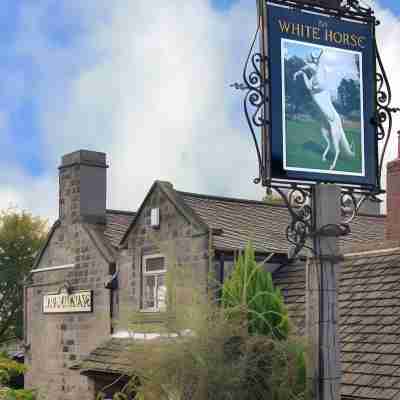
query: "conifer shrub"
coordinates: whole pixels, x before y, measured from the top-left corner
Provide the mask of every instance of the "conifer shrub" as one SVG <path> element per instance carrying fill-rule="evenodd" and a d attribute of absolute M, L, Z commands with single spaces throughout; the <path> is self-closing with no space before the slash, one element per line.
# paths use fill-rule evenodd
<path fill-rule="evenodd" d="M 271 336 L 278 339 L 287 339 L 289 332 L 289 325 L 288 314 L 281 291 L 273 285 L 271 273 L 265 271 L 256 261 L 254 250 L 251 245 L 248 245 L 243 253 L 239 255 L 232 273 L 231 277 L 224 282 L 222 293 L 222 304 L 229 316 L 234 317 L 239 313 L 246 313 L 249 334 L 255 334 Z"/>

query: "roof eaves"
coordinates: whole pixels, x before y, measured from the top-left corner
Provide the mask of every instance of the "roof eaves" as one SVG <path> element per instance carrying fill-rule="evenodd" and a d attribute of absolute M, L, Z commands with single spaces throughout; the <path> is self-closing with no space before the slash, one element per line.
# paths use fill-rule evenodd
<path fill-rule="evenodd" d="M 187 204 L 181 196 L 179 192 L 174 189 L 172 185 L 168 182 L 158 181 L 159 184 L 164 193 L 186 219 L 191 222 L 194 222 L 194 224 L 199 226 L 203 231 L 208 232 L 209 228 L 208 224 L 195 212 L 191 206 Z"/>
<path fill-rule="evenodd" d="M 135 225 L 137 220 L 143 209 L 148 199 L 155 189 L 158 186 L 168 198 L 176 207 L 180 211 L 182 215 L 190 221 L 194 222 L 202 228 L 208 231 L 208 226 L 194 211 L 191 207 L 184 202 L 184 201 L 178 194 L 171 183 L 157 180 L 153 184 L 147 194 L 145 198 L 141 204 L 132 221 L 122 238 L 120 242 L 120 246 L 122 246 Z"/>
<path fill-rule="evenodd" d="M 221 196 L 210 195 L 194 193 L 181 191 L 176 191 L 177 194 L 185 196 L 195 197 L 200 199 L 220 201 L 227 202 L 244 204 L 253 205 L 258 205 L 267 207 L 278 208 L 287 208 L 286 204 L 273 204 L 262 201 L 256 200 L 247 199 L 233 198 Z"/>
<path fill-rule="evenodd" d="M 106 209 L 106 213 L 118 215 L 124 215 L 135 216 L 137 213 L 138 212 L 132 211 L 117 210 L 113 209 Z"/>
<path fill-rule="evenodd" d="M 150 196 L 154 189 L 157 183 L 157 181 L 155 181 L 152 185 L 141 204 L 134 217 L 128 228 L 120 241 L 119 245 L 122 246 L 124 243 L 126 239 L 135 225 L 137 220 L 143 209 L 145 204 L 146 204 L 147 200 Z"/>
<path fill-rule="evenodd" d="M 105 260 L 109 263 L 115 263 L 115 256 L 110 246 L 108 246 L 103 234 L 96 231 L 91 225 L 83 223 L 83 228 L 88 235 L 99 252 Z"/>
<path fill-rule="evenodd" d="M 61 221 L 59 219 L 54 222 L 47 236 L 46 240 L 44 244 L 37 255 L 34 261 L 32 269 L 36 269 L 39 264 L 42 257 L 50 242 L 53 235 L 57 228 L 61 225 Z"/>
<path fill-rule="evenodd" d="M 400 251 L 400 247 L 393 247 L 395 248 L 391 248 L 374 250 L 363 251 L 350 253 L 344 255 L 345 258 L 349 258 L 376 255 L 380 255 L 388 253 L 399 253 Z"/>

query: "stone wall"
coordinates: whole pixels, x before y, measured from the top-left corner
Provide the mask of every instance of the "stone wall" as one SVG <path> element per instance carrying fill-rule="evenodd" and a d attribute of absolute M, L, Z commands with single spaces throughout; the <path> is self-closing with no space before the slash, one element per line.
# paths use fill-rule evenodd
<path fill-rule="evenodd" d="M 174 265 L 180 265 L 191 269 L 197 282 L 206 286 L 210 262 L 209 245 L 209 234 L 197 226 L 181 213 L 160 187 L 157 185 L 146 201 L 137 220 L 135 225 L 126 240 L 126 248 L 121 251 L 117 263 L 119 274 L 119 312 L 116 317 L 117 323 L 116 330 L 129 329 L 134 315 L 141 307 L 141 297 L 142 293 L 141 278 L 142 258 L 147 255 L 162 254 L 166 257 L 167 269 Z M 160 228 L 154 228 L 150 226 L 150 208 L 160 208 Z M 155 314 L 153 319 L 158 320 Z"/>
<path fill-rule="evenodd" d="M 94 400 L 94 389 L 86 377 L 80 375 L 79 370 L 71 370 L 70 367 L 110 336 L 110 291 L 103 286 L 109 271 L 109 265 L 102 257 L 81 224 L 77 223 L 72 225 L 62 224 L 56 230 L 37 268 L 52 267 L 69 264 L 76 264 L 73 268 L 33 273 L 32 283 L 27 287 L 26 330 L 27 334 L 26 341 L 31 346 L 26 356 L 26 362 L 28 369 L 25 382 L 28 388 L 36 387 L 40 390 L 41 398 L 55 400 Z M 93 290 L 93 313 L 53 314 L 43 314 L 42 308 L 43 296 L 48 293 L 59 290 L 67 281 L 71 284 L 72 290 Z"/>

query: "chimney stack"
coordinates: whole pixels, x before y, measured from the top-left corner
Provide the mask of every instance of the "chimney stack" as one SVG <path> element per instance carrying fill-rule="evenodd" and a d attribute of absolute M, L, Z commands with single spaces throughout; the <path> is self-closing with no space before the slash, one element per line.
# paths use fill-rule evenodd
<path fill-rule="evenodd" d="M 387 213 L 385 234 L 386 240 L 400 241 L 400 141 L 398 144 L 398 151 L 397 158 L 387 164 Z"/>
<path fill-rule="evenodd" d="M 62 223 L 72 224 L 80 222 L 84 222 L 98 224 L 105 224 L 106 214 L 106 154 L 87 150 L 80 150 L 63 156 L 61 164 L 59 168 L 59 217 Z"/>

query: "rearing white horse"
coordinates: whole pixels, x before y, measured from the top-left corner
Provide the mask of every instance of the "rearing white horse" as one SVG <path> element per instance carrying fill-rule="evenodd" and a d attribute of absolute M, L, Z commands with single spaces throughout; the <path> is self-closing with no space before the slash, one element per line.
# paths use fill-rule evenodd
<path fill-rule="evenodd" d="M 339 157 L 341 147 L 347 157 L 352 158 L 356 155 L 350 145 L 346 137 L 343 127 L 341 118 L 333 105 L 329 91 L 326 84 L 328 79 L 327 70 L 321 61 L 323 50 L 318 54 L 311 52 L 306 61 L 306 65 L 294 74 L 295 81 L 300 75 L 303 79 L 304 83 L 312 98 L 319 110 L 321 115 L 321 132 L 327 144 L 326 148 L 322 156 L 322 160 L 326 162 L 326 157 L 332 145 L 335 153 L 334 159 L 329 169 L 334 170 Z"/>

